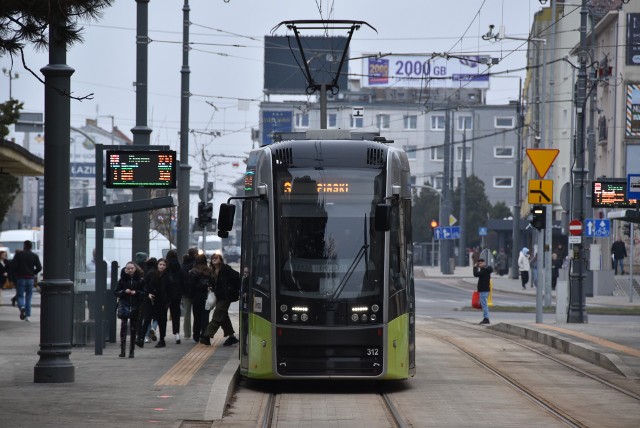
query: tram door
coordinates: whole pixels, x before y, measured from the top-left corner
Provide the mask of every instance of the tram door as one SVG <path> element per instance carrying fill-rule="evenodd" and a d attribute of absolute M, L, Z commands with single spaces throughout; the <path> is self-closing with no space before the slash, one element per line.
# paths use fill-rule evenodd
<path fill-rule="evenodd" d="M 252 343 L 261 343 L 263 338 L 255 341 L 256 331 L 264 328 L 256 328 L 256 325 L 263 325 L 269 322 L 271 310 L 270 295 L 269 254 L 269 222 L 264 220 L 268 218 L 268 202 L 261 200 L 245 200 L 243 204 L 243 209 L 241 273 L 240 330 L 241 339 L 240 346 L 240 365 L 242 372 L 248 370 L 251 358 L 261 359 L 262 349 L 252 349 Z"/>

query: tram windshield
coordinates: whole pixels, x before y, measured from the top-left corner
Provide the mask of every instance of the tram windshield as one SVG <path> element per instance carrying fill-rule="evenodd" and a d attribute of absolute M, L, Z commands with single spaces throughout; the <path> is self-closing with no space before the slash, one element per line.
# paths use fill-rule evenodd
<path fill-rule="evenodd" d="M 328 300 L 349 299 L 380 294 L 382 289 L 383 253 L 383 233 L 375 231 L 373 215 L 376 204 L 383 202 L 384 173 L 379 170 L 367 169 L 339 169 L 289 168 L 276 174 L 277 197 L 276 210 L 278 242 L 279 292 L 284 295 L 298 295 L 303 294 L 307 297 Z"/>

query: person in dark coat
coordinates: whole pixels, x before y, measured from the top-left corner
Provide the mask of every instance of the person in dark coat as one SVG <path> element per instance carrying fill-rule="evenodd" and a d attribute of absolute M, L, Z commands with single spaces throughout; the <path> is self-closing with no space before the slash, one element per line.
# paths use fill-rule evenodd
<path fill-rule="evenodd" d="M 172 280 L 167 291 L 167 296 L 169 300 L 169 309 L 172 325 L 172 332 L 175 337 L 175 343 L 180 345 L 181 341 L 180 333 L 181 305 L 183 293 L 183 285 L 186 281 L 186 277 L 179 262 L 178 254 L 176 250 L 168 250 L 166 257 L 167 270 Z"/>
<path fill-rule="evenodd" d="M 478 324 L 490 324 L 489 318 L 488 301 L 489 294 L 491 290 L 491 274 L 493 270 L 491 266 L 487 266 L 484 259 L 480 258 L 474 266 L 473 271 L 474 277 L 478 277 L 477 290 L 480 295 L 480 300 L 483 311 L 483 320 Z"/>
<path fill-rule="evenodd" d="M 618 267 L 620 267 L 621 276 L 625 274 L 624 269 L 624 260 L 627 256 L 626 247 L 624 243 L 619 236 L 618 239 L 612 244 L 611 248 L 611 252 L 613 256 L 614 270 L 614 274 L 617 275 L 618 273 Z"/>
<path fill-rule="evenodd" d="M 129 352 L 129 358 L 134 358 L 134 354 L 137 330 L 137 325 L 141 304 L 146 295 L 144 280 L 143 271 L 138 265 L 133 262 L 128 262 L 125 267 L 114 291 L 115 296 L 119 299 L 118 306 L 124 305 L 129 309 L 124 315 L 120 310 L 118 316 L 121 320 L 120 336 L 121 350 L 120 357 L 125 357 L 127 334 L 127 330 L 129 329 L 131 337 Z"/>
<path fill-rule="evenodd" d="M 195 257 L 193 268 L 189 272 L 189 288 L 191 292 L 191 296 L 193 315 L 193 340 L 198 343 L 202 338 L 205 345 L 209 338 L 204 338 L 204 332 L 209 322 L 210 310 L 205 310 L 205 303 L 209 289 L 211 285 L 211 269 L 208 264 L 206 255 L 202 254 Z"/>
<path fill-rule="evenodd" d="M 552 290 L 555 291 L 559 275 L 559 271 L 563 266 L 563 260 L 562 260 L 558 258 L 558 254 L 554 252 L 552 255 L 551 266 L 552 264 L 552 273 L 551 277 L 552 281 L 551 286 L 552 284 Z"/>
<path fill-rule="evenodd" d="M 223 330 L 224 336 L 229 338 L 223 344 L 223 346 L 230 346 L 239 342 L 234 334 L 234 330 L 229 317 L 228 310 L 231 303 L 239 300 L 240 280 L 240 274 L 224 262 L 222 255 L 218 254 L 214 254 L 211 258 L 212 272 L 212 285 L 217 299 L 212 318 L 205 331 L 204 336 L 200 338 L 200 342 L 206 345 L 210 345 L 210 340 L 221 326 Z"/>
<path fill-rule="evenodd" d="M 149 276 L 148 296 L 152 303 L 153 309 L 153 318 L 158 321 L 159 333 L 159 339 L 155 347 L 160 348 L 167 346 L 165 340 L 167 324 L 167 312 L 170 306 L 171 300 L 171 291 L 175 286 L 175 280 L 168 269 L 168 263 L 166 259 L 162 258 L 158 260 L 157 267 L 153 274 Z M 145 324 L 141 327 L 144 332 L 148 327 L 150 320 L 145 320 Z M 141 337 L 138 342 L 138 346 L 141 346 L 140 341 Z"/>
<path fill-rule="evenodd" d="M 38 255 L 32 252 L 32 243 L 29 239 L 23 242 L 23 250 L 16 253 L 11 263 L 11 270 L 16 279 L 17 302 L 20 313 L 20 320 L 30 321 L 31 313 L 31 302 L 35 281 L 38 273 L 43 269 Z"/>
<path fill-rule="evenodd" d="M 155 342 L 157 339 L 155 332 L 155 330 L 158 326 L 157 320 L 154 318 L 155 312 L 152 301 L 149 297 L 149 287 L 157 269 L 157 264 L 158 260 L 154 257 L 150 257 L 145 262 L 143 267 L 146 291 L 144 299 L 142 299 L 141 310 L 139 316 L 137 338 L 136 344 L 140 347 L 144 347 L 144 344 L 152 340 Z"/>
<path fill-rule="evenodd" d="M 190 248 L 187 253 L 183 257 L 182 267 L 183 289 L 182 301 L 183 317 L 183 331 L 185 339 L 191 339 L 192 329 L 192 291 L 190 288 L 191 282 L 189 276 L 189 271 L 193 268 L 198 251 L 197 248 Z"/>

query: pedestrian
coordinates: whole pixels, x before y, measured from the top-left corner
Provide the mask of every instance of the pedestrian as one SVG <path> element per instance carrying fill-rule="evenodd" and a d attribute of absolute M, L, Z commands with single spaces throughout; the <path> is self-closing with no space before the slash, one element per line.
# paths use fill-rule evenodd
<path fill-rule="evenodd" d="M 537 287 L 538 273 L 538 260 L 537 256 L 538 256 L 537 252 L 529 259 L 531 278 L 531 283 L 530 287 L 532 288 Z"/>
<path fill-rule="evenodd" d="M 7 258 L 7 252 L 3 250 L 0 253 L 0 297 L 1 295 L 1 289 L 11 289 L 15 287 L 11 281 L 9 277 L 9 268 L 10 264 Z M 1 298 L 0 303 L 1 305 Z"/>
<path fill-rule="evenodd" d="M 497 273 L 501 276 L 503 276 L 508 273 L 508 264 L 507 266 L 508 261 L 507 256 L 504 249 L 502 247 L 499 252 L 496 256 L 494 262 L 496 267 Z"/>
<path fill-rule="evenodd" d="M 232 302 L 238 301 L 240 289 L 240 274 L 224 262 L 222 255 L 218 254 L 213 254 L 211 258 L 212 274 L 212 285 L 217 299 L 212 318 L 205 331 L 205 337 L 210 340 L 215 334 L 220 327 L 222 327 L 224 335 L 227 339 L 222 346 L 230 346 L 239 342 L 234 334 L 234 330 L 229 317 L 228 311 L 229 307 Z"/>
<path fill-rule="evenodd" d="M 529 272 L 530 268 L 529 257 L 529 249 L 524 246 L 519 255 L 518 262 L 518 267 L 520 275 L 523 290 L 526 289 L 526 285 L 529 280 Z"/>
<path fill-rule="evenodd" d="M 209 322 L 210 310 L 205 310 L 205 303 L 208 292 L 211 286 L 211 281 L 212 271 L 208 264 L 206 255 L 200 254 L 195 257 L 193 266 L 189 272 L 189 288 L 191 295 L 193 318 L 193 339 L 196 343 L 199 342 L 210 346 L 210 341 L 208 337 L 205 337 L 204 332 Z"/>
<path fill-rule="evenodd" d="M 195 259 L 198 254 L 197 248 L 190 248 L 183 257 L 182 269 L 183 287 L 182 303 L 183 321 L 183 328 L 184 338 L 187 340 L 191 338 L 192 332 L 192 291 L 190 287 L 189 271 L 194 267 Z M 205 261 L 206 263 L 206 256 Z"/>
<path fill-rule="evenodd" d="M 138 320 L 141 303 L 146 295 L 143 270 L 136 264 L 130 261 L 125 266 L 122 272 L 114 293 L 118 300 L 117 311 L 117 315 L 121 320 L 120 336 L 121 352 L 118 357 L 124 358 L 125 356 L 127 337 L 127 329 L 130 333 L 130 339 L 129 358 L 134 358 L 134 354 L 138 324 Z"/>
<path fill-rule="evenodd" d="M 553 252 L 555 253 L 552 253 L 552 262 L 551 260 L 552 268 L 552 277 L 551 275 L 552 283 L 552 290 L 555 291 L 559 275 L 559 271 L 563 266 L 563 260 L 559 258 L 557 253 Z"/>
<path fill-rule="evenodd" d="M 618 273 L 618 266 L 620 269 L 621 275 L 625 275 L 624 268 L 624 259 L 627 255 L 626 247 L 621 237 L 617 237 L 619 238 L 612 244 L 611 248 L 611 252 L 613 256 L 614 274 L 617 275 Z"/>
<path fill-rule="evenodd" d="M 151 280 L 155 274 L 157 267 L 157 259 L 154 257 L 149 257 L 142 268 L 144 273 L 145 296 L 142 300 L 141 307 L 141 311 L 139 315 L 138 326 L 137 339 L 136 343 L 139 347 L 143 347 L 144 343 L 148 343 L 152 340 L 155 342 L 157 338 L 154 330 L 158 328 L 157 320 L 155 318 L 155 311 L 153 306 L 153 302 L 149 297 L 149 289 L 151 282 Z"/>
<path fill-rule="evenodd" d="M 38 255 L 32 252 L 32 242 L 26 239 L 23 243 L 23 250 L 16 253 L 11 263 L 11 268 L 16 279 L 17 301 L 21 320 L 30 321 L 31 311 L 31 302 L 35 280 L 38 273 L 43 269 Z"/>
<path fill-rule="evenodd" d="M 181 344 L 180 327 L 180 323 L 182 311 L 181 307 L 183 294 L 183 284 L 187 281 L 186 274 L 184 273 L 180 264 L 178 254 L 176 250 L 169 250 L 166 255 L 167 270 L 172 279 L 169 283 L 168 293 L 169 303 L 169 309 L 172 325 L 172 332 L 175 337 L 175 344 Z"/>
<path fill-rule="evenodd" d="M 489 294 L 491 290 L 491 274 L 493 270 L 492 266 L 487 266 L 484 259 L 480 258 L 474 266 L 473 275 L 478 278 L 477 285 L 477 290 L 480 295 L 480 300 L 483 311 L 483 320 L 478 324 L 490 324 L 489 318 L 488 301 Z"/>
<path fill-rule="evenodd" d="M 155 347 L 162 348 L 166 346 L 165 340 L 167 325 L 167 312 L 169 309 L 171 301 L 169 292 L 173 286 L 174 278 L 168 270 L 168 264 L 165 258 L 158 259 L 157 268 L 149 278 L 150 282 L 148 289 L 148 295 L 153 307 L 153 317 L 158 321 L 159 335 L 158 341 Z M 145 320 L 145 325 L 141 326 L 143 331 L 147 330 L 149 320 Z M 138 346 L 141 345 L 139 340 Z"/>

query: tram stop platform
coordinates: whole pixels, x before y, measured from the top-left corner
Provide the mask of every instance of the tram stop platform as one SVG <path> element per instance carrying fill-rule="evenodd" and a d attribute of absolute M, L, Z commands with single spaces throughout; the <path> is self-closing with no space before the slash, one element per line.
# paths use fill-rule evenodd
<path fill-rule="evenodd" d="M 134 358 L 119 358 L 119 343 L 106 343 L 101 355 L 96 355 L 95 346 L 73 347 L 69 358 L 74 368 L 75 381 L 67 383 L 34 383 L 34 368 L 39 361 L 40 325 L 39 293 L 34 295 L 31 322 L 19 320 L 19 311 L 9 303 L 14 290 L 4 290 L 1 297 L 0 316 L 0 410 L 3 426 L 28 427 L 110 427 L 114 426 L 207 427 L 214 421 L 221 419 L 231 397 L 237 375 L 238 361 L 238 346 L 224 347 L 220 331 L 210 346 L 198 345 L 191 339 L 182 338 L 182 344 L 176 344 L 173 335 L 167 335 L 165 348 L 156 349 L 153 342 L 146 343 L 144 349 L 136 348 Z M 514 321 L 508 313 L 495 313 L 490 327 L 559 347 L 564 351 L 634 379 L 640 378 L 640 327 L 636 317 L 615 316 L 613 321 L 582 324 L 556 324 L 552 322 L 541 324 L 530 322 Z M 436 272 L 423 271 L 416 274 L 446 284 L 471 290 L 475 287 L 475 279 L 464 274 L 444 278 Z M 536 292 L 522 289 L 517 281 L 499 277 L 494 280 L 494 290 L 530 293 Z M 587 300 L 587 305 L 599 304 L 627 306 L 623 298 L 608 299 L 604 296 Z M 237 311 L 230 315 L 237 331 Z"/>

